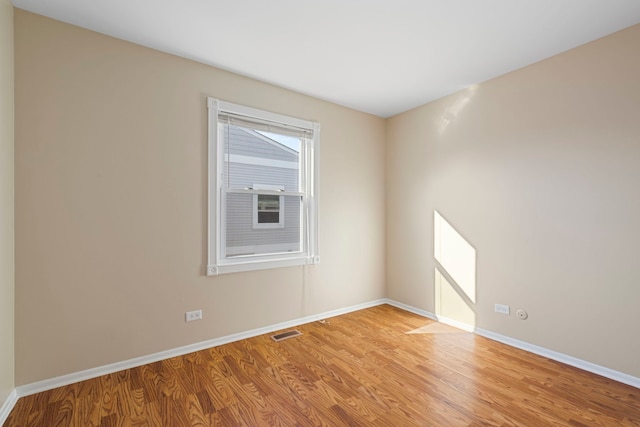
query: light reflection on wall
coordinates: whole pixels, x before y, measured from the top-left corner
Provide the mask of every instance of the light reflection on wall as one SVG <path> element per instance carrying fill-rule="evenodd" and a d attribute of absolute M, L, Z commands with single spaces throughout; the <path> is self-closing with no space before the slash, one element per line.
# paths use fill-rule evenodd
<path fill-rule="evenodd" d="M 477 88 L 477 85 L 470 86 L 462 92 L 454 103 L 445 110 L 439 121 L 439 133 L 443 134 L 447 128 L 458 116 L 464 108 L 471 100 Z"/>
<path fill-rule="evenodd" d="M 436 315 L 473 326 L 475 325 L 476 282 L 476 251 L 438 212 L 434 210 L 434 255 L 440 266 L 435 268 L 434 274 Z"/>

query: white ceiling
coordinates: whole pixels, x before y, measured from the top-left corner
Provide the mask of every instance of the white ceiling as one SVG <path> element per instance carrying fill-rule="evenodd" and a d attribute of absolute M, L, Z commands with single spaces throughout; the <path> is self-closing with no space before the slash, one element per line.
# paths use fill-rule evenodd
<path fill-rule="evenodd" d="M 486 80 L 522 67 L 640 22 L 640 0 L 276 0 L 12 0 L 16 7 L 166 52 L 187 58 L 383 117 L 388 117 Z"/>

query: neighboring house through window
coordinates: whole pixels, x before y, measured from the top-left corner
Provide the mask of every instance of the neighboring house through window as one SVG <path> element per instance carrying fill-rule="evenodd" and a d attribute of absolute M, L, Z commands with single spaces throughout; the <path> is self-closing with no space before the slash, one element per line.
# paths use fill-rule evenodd
<path fill-rule="evenodd" d="M 317 156 L 320 126 L 316 123 L 280 115 L 209 98 L 209 248 L 207 274 L 212 275 L 221 273 L 306 264 L 318 262 L 317 237 Z"/>

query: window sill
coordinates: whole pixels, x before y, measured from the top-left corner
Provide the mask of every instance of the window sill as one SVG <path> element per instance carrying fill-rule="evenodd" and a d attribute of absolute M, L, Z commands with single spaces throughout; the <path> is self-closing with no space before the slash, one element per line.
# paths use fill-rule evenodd
<path fill-rule="evenodd" d="M 268 269 L 295 266 L 313 264 L 318 264 L 320 261 L 320 256 L 310 257 L 306 256 L 273 260 L 263 260 L 249 261 L 220 263 L 220 264 L 207 266 L 207 276 L 214 276 L 222 274 Z"/>

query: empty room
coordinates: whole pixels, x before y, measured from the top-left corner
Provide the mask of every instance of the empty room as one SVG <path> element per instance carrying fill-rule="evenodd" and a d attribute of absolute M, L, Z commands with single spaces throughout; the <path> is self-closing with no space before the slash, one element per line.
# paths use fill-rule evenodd
<path fill-rule="evenodd" d="M 0 426 L 640 426 L 640 2 L 633 0 L 556 0 L 240 1 L 0 0 Z"/>

